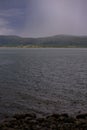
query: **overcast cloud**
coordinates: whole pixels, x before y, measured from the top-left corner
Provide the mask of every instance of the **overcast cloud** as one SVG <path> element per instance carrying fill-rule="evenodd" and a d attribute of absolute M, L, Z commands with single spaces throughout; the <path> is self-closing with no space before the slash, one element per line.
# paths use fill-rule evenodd
<path fill-rule="evenodd" d="M 10 34 L 23 36 L 30 37 L 40 37 L 54 35 L 62 34 L 77 35 L 87 35 L 87 0 L 3 0 L 3 2 L 0 1 L 0 34 L 10 35 Z M 6 2 L 7 1 L 9 2 Z"/>

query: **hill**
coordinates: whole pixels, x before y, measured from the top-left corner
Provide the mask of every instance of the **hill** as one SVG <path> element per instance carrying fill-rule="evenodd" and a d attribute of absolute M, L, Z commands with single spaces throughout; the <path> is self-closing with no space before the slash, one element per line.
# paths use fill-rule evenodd
<path fill-rule="evenodd" d="M 35 38 L 25 38 L 17 36 L 7 36 L 1 35 L 0 38 L 0 47 L 87 47 L 87 36 L 78 36 L 62 35 L 58 35 L 49 37 Z"/>

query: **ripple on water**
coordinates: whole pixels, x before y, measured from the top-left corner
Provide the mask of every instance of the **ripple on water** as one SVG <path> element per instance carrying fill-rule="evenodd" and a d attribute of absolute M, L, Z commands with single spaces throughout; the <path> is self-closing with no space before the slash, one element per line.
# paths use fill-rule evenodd
<path fill-rule="evenodd" d="M 12 49 L 14 50 L 8 49 L 2 49 L 0 53 L 0 113 L 3 114 L 13 113 L 21 111 L 27 111 L 31 110 L 42 113 L 64 112 L 73 113 L 78 113 L 78 111 L 86 112 L 87 110 L 87 57 L 87 49 Z"/>

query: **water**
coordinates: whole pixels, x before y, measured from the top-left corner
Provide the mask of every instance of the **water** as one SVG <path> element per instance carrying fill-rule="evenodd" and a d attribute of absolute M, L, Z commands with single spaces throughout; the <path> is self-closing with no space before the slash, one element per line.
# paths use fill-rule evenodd
<path fill-rule="evenodd" d="M 75 114 L 79 112 L 87 112 L 87 49 L 63 49 L 65 48 L 59 49 L 53 49 L 49 48 L 43 49 L 30 49 L 4 48 L 0 48 L 0 117 L 4 116 L 5 115 L 11 115 L 15 113 L 24 112 L 34 111 L 34 112 L 42 114 L 53 113 L 61 113 L 65 112 L 73 114 Z"/>

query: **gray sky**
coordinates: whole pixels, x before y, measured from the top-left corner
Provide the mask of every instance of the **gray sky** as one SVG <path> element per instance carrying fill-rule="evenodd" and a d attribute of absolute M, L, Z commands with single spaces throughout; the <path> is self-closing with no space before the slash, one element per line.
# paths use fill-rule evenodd
<path fill-rule="evenodd" d="M 61 34 L 78 35 L 87 35 L 87 0 L 4 0 L 0 0 L 0 35 L 16 35 L 30 37 L 41 37 L 55 35 Z"/>

